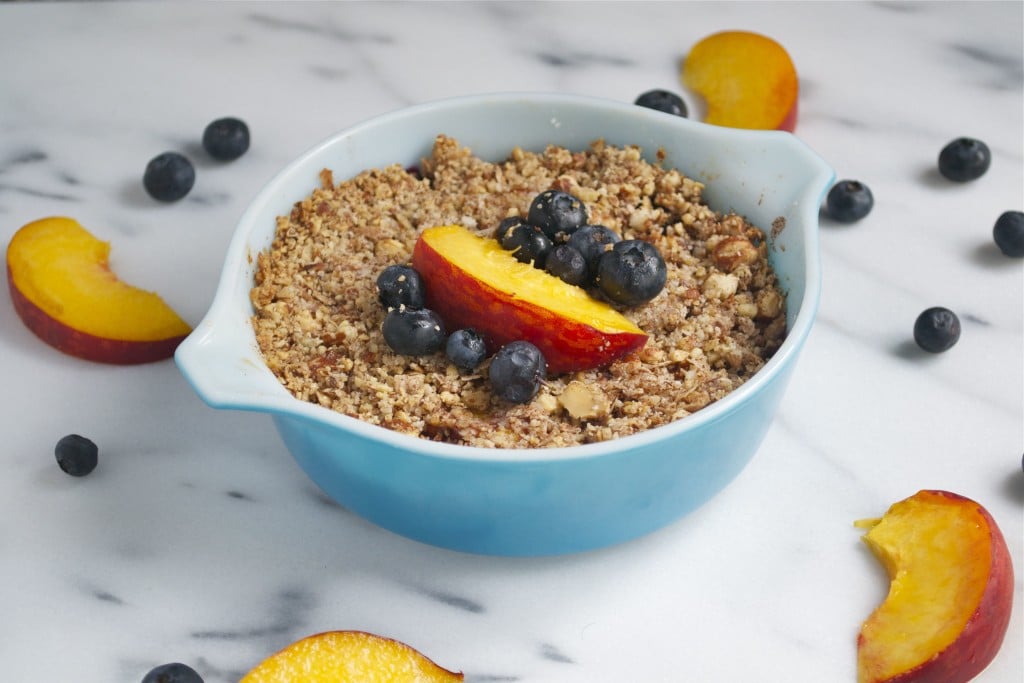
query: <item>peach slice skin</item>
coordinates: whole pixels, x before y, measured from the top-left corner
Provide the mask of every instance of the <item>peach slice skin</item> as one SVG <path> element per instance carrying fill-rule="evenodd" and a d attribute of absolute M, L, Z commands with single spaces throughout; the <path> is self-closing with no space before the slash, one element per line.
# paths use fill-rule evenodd
<path fill-rule="evenodd" d="M 464 680 L 464 675 L 444 669 L 408 645 L 395 640 L 360 631 L 331 631 L 310 636 L 295 642 L 263 661 L 241 679 L 240 683 L 449 683 Z"/>
<path fill-rule="evenodd" d="M 84 359 L 115 364 L 137 364 L 169 358 L 191 329 L 159 296 L 124 283 L 109 268 L 109 244 L 97 239 L 73 219 L 62 217 L 49 217 L 27 224 L 18 230 L 12 238 L 6 253 L 6 267 L 8 286 L 14 308 L 26 326 L 45 342 L 65 353 Z"/>
<path fill-rule="evenodd" d="M 858 683 L 964 683 L 977 675 L 993 660 L 1001 646 L 1009 623 L 1013 598 L 1013 569 L 1010 554 L 1001 532 L 992 516 L 978 503 L 947 491 L 923 491 L 895 504 L 862 538 L 890 574 L 891 584 L 888 596 L 864 623 L 858 638 Z"/>
<path fill-rule="evenodd" d="M 536 345 L 544 355 L 551 375 L 600 367 L 639 349 L 646 343 L 647 335 L 633 323 L 609 306 L 590 297 L 586 292 L 528 264 L 520 263 L 494 240 L 477 236 L 459 225 L 429 228 L 422 233 L 414 248 L 412 264 L 425 281 L 427 305 L 441 316 L 449 332 L 471 326 L 484 336 L 492 352 L 511 341 L 526 340 Z"/>
<path fill-rule="evenodd" d="M 789 55 L 781 45 L 769 37 L 747 31 L 723 31 L 706 37 L 693 46 L 681 66 L 683 84 L 703 97 L 707 106 L 706 123 L 737 128 L 794 131 L 797 121 L 799 82 L 795 67 Z"/>

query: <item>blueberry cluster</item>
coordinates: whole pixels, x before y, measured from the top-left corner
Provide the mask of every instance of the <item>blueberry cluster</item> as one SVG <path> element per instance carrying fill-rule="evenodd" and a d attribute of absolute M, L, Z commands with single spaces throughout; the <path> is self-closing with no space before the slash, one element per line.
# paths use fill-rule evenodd
<path fill-rule="evenodd" d="M 469 328 L 459 329 L 448 335 L 443 321 L 437 313 L 425 307 L 425 288 L 420 274 L 410 266 L 391 264 L 380 273 L 376 281 L 379 301 L 387 312 L 382 327 L 382 333 L 386 343 L 396 353 L 413 356 L 434 354 L 443 348 L 448 361 L 464 372 L 474 372 L 489 355 L 485 339 L 476 330 Z M 535 397 L 546 376 L 546 362 L 541 351 L 534 345 L 525 341 L 515 341 L 499 349 L 490 362 L 488 374 L 492 389 L 498 396 L 512 403 L 527 403 Z"/>
<path fill-rule="evenodd" d="M 571 194 L 557 190 L 548 190 L 541 193 L 531 202 L 526 219 L 516 216 L 503 219 L 495 232 L 495 238 L 521 262 L 533 264 L 569 284 L 599 291 L 608 301 L 623 306 L 637 306 L 653 299 L 665 287 L 667 268 L 658 250 L 652 245 L 641 240 L 624 240 L 615 232 L 605 226 L 589 224 L 589 214 L 583 202 Z"/>
<path fill-rule="evenodd" d="M 195 182 L 195 170 L 191 161 L 185 155 L 172 151 L 168 151 L 158 155 L 149 161 L 143 174 L 143 185 L 148 194 L 159 201 L 170 202 L 180 200 L 190 192 Z M 205 129 L 202 138 L 202 146 L 212 158 L 223 161 L 235 160 L 246 152 L 250 143 L 249 127 L 241 120 L 230 116 L 212 121 Z"/>
<path fill-rule="evenodd" d="M 383 338 L 392 350 L 403 355 L 427 355 L 437 352 L 445 344 L 446 334 L 444 324 L 439 315 L 425 307 L 425 289 L 421 277 L 417 271 L 409 266 L 393 265 L 382 270 L 376 281 L 379 301 L 387 312 L 382 327 Z"/>

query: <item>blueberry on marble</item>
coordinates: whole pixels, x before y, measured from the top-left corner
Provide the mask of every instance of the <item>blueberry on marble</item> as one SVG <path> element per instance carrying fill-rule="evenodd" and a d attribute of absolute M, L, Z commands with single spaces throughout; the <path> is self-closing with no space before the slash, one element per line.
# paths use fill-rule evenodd
<path fill-rule="evenodd" d="M 544 266 L 545 271 L 571 285 L 583 285 L 587 279 L 587 263 L 584 257 L 578 250 L 567 244 L 560 244 L 552 248 L 545 259 Z"/>
<path fill-rule="evenodd" d="M 977 179 L 986 173 L 991 163 L 991 151 L 983 141 L 968 137 L 960 137 L 950 142 L 941 150 L 938 160 L 938 168 L 941 174 L 948 179 L 958 182 L 965 182 Z"/>
<path fill-rule="evenodd" d="M 621 237 L 609 228 L 602 225 L 585 225 L 573 233 L 566 242 L 570 246 L 582 254 L 587 265 L 587 282 L 591 281 L 596 277 L 598 264 L 601 256 L 614 244 L 621 241 Z"/>
<path fill-rule="evenodd" d="M 154 668 L 146 674 L 141 683 L 203 683 L 202 677 L 192 668 L 184 664 L 175 662 L 161 665 Z"/>
<path fill-rule="evenodd" d="M 531 203 L 527 217 L 528 223 L 539 228 L 553 241 L 566 237 L 588 222 L 588 213 L 583 202 L 571 194 L 557 190 L 547 190 L 536 196 Z"/>
<path fill-rule="evenodd" d="M 922 312 L 915 321 L 913 332 L 914 340 L 920 348 L 931 353 L 940 353 L 946 351 L 956 344 L 959 339 L 961 331 L 960 320 L 954 312 L 944 307 L 931 307 Z"/>
<path fill-rule="evenodd" d="M 226 161 L 234 160 L 243 155 L 248 149 L 250 145 L 250 132 L 246 123 L 234 117 L 224 117 L 216 120 L 207 125 L 202 136 L 202 144 L 205 150 L 215 159 Z"/>
<path fill-rule="evenodd" d="M 521 404 L 531 401 L 537 394 L 542 383 L 546 378 L 546 361 L 541 351 L 532 343 L 520 340 L 511 342 L 500 349 L 491 360 L 488 373 L 492 389 L 499 397 L 512 403 Z"/>
<path fill-rule="evenodd" d="M 176 152 L 167 151 L 157 156 L 149 161 L 144 172 L 143 183 L 148 194 L 155 199 L 166 202 L 176 201 L 186 196 L 193 186 L 195 181 L 195 171 L 191 162 L 184 156 Z"/>
<path fill-rule="evenodd" d="M 688 113 L 687 107 L 680 96 L 672 92 L 662 89 L 654 89 L 643 93 L 637 97 L 634 104 L 681 117 L 687 117 Z"/>
<path fill-rule="evenodd" d="M 542 229 L 533 225 L 522 223 L 512 226 L 505 232 L 500 241 L 501 246 L 512 253 L 518 261 L 525 263 L 531 263 L 539 268 L 543 266 L 547 254 L 552 248 L 552 242 Z"/>
<path fill-rule="evenodd" d="M 862 219 L 872 210 L 874 202 L 872 193 L 869 187 L 860 181 L 846 179 L 838 182 L 831 188 L 827 196 L 826 205 L 829 216 L 838 222 L 851 223 Z"/>
<path fill-rule="evenodd" d="M 379 301 L 386 310 L 395 309 L 403 307 L 414 309 L 423 308 L 425 304 L 425 294 L 423 281 L 418 272 L 410 266 L 400 265 L 392 265 L 385 268 L 378 276 L 376 280 Z"/>
<path fill-rule="evenodd" d="M 611 250 L 605 252 L 599 259 L 596 283 L 602 293 L 612 302 L 625 306 L 632 307 L 648 302 L 661 292 L 667 280 L 667 267 L 657 248 L 651 244 L 642 240 L 623 240 L 614 244 Z"/>
<path fill-rule="evenodd" d="M 993 239 L 1004 255 L 1017 258 L 1024 257 L 1024 212 L 1018 211 L 1007 211 L 1000 215 L 993 227 Z"/>
<path fill-rule="evenodd" d="M 79 477 L 87 475 L 95 469 L 98 463 L 98 447 L 92 440 L 77 434 L 69 434 L 58 441 L 55 447 L 55 456 L 60 469 L 69 475 Z"/>
<path fill-rule="evenodd" d="M 392 350 L 399 354 L 412 356 L 432 354 L 441 349 L 444 344 L 446 335 L 443 321 L 434 311 L 427 309 L 394 308 L 389 311 L 384 320 L 382 330 L 385 341 Z"/>
<path fill-rule="evenodd" d="M 446 345 L 446 356 L 451 363 L 461 370 L 470 372 L 476 369 L 487 356 L 487 349 L 484 339 L 478 332 L 471 328 L 465 328 L 453 332 L 448 338 Z"/>

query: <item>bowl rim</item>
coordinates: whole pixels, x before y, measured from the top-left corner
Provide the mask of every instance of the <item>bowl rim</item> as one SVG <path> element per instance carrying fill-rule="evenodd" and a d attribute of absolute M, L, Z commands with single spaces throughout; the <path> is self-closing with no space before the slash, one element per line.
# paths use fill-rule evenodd
<path fill-rule="evenodd" d="M 174 359 L 180 371 L 204 401 L 213 408 L 267 413 L 275 417 L 297 418 L 395 448 L 429 457 L 494 463 L 551 462 L 612 455 L 664 441 L 679 433 L 695 431 L 721 420 L 736 411 L 776 377 L 797 356 L 812 327 L 820 300 L 821 282 L 818 214 L 823 197 L 836 173 L 804 142 L 789 132 L 727 128 L 698 122 L 610 99 L 573 94 L 532 92 L 500 92 L 450 97 L 417 104 L 370 117 L 338 131 L 310 147 L 273 176 L 254 196 L 237 222 L 224 257 L 212 303 L 191 334 L 178 346 Z M 200 362 L 204 346 L 211 345 L 214 335 L 230 330 L 246 261 L 253 261 L 248 237 L 261 227 L 257 221 L 289 178 L 342 140 L 382 126 L 387 126 L 431 111 L 475 106 L 483 103 L 500 104 L 522 103 L 617 110 L 648 118 L 659 125 L 670 125 L 699 128 L 702 134 L 741 144 L 755 144 L 769 140 L 782 141 L 814 171 L 800 194 L 805 204 L 798 213 L 804 240 L 804 298 L 783 343 L 761 369 L 725 397 L 683 418 L 629 435 L 595 443 L 543 448 L 495 448 L 438 442 L 388 429 L 295 397 L 278 380 L 263 362 L 256 369 L 264 373 L 263 392 L 222 391 L 202 377 Z M 253 335 L 249 317 L 252 312 L 250 301 L 245 328 Z M 251 342 L 258 358 L 263 356 L 253 336 Z"/>

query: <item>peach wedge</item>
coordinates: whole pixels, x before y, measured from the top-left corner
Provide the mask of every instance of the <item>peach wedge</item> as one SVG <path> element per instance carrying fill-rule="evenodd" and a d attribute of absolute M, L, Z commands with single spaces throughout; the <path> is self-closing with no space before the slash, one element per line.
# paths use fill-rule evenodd
<path fill-rule="evenodd" d="M 120 281 L 109 265 L 110 244 L 96 238 L 70 217 L 49 217 L 26 224 L 11 239 L 6 254 L 8 288 L 14 307 L 24 324 L 42 340 L 61 351 L 83 359 L 114 364 L 137 364 L 169 358 L 191 329 L 158 295 Z"/>
<path fill-rule="evenodd" d="M 723 31 L 706 37 L 694 45 L 682 64 L 682 83 L 704 99 L 707 109 L 704 121 L 710 124 L 737 128 L 758 129 L 775 129 L 793 132 L 797 121 L 799 84 L 796 69 L 787 51 L 776 41 L 760 34 L 744 31 Z"/>
<path fill-rule="evenodd" d="M 571 285 L 529 264 L 519 262 L 494 240 L 475 235 L 461 225 L 430 227 L 422 233 L 414 248 L 413 265 L 425 282 L 427 305 L 441 316 L 449 331 L 470 327 L 482 334 L 492 352 L 511 341 L 526 340 L 542 350 L 551 375 L 603 366 L 643 346 L 648 338 L 634 323 L 605 303 L 592 298 L 584 289 Z"/>
<path fill-rule="evenodd" d="M 1012 607 L 1014 584 L 1011 557 L 1001 532 L 991 515 L 980 504 L 952 492 L 924 490 L 891 506 L 881 519 L 857 523 L 870 529 L 862 538 L 885 567 L 891 582 L 887 597 L 863 624 L 858 639 L 858 683 L 965 683 L 982 671 L 995 657 L 1006 634 Z"/>
<path fill-rule="evenodd" d="M 330 631 L 310 636 L 292 644 L 264 660 L 243 677 L 239 683 L 450 683 L 464 680 L 463 675 L 442 668 L 413 648 L 396 640 L 360 631 Z"/>

